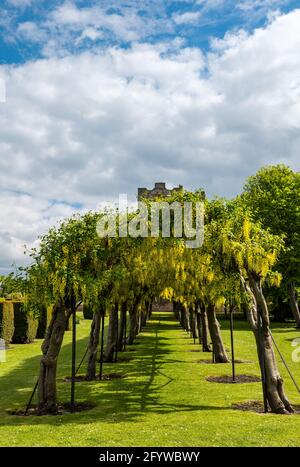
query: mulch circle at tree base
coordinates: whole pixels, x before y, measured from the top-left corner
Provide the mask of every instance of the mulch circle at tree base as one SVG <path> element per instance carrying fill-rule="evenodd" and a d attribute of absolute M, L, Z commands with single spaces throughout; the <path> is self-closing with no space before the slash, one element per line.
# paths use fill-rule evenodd
<path fill-rule="evenodd" d="M 236 404 L 232 404 L 232 408 L 236 410 L 254 412 L 260 414 L 265 414 L 264 411 L 264 406 L 262 402 L 255 400 L 250 400 L 252 401 L 247 401 L 242 403 Z M 300 413 L 300 405 L 294 405 L 293 403 L 294 414 L 289 414 L 292 415 L 299 415 Z"/>
<path fill-rule="evenodd" d="M 115 379 L 121 379 L 125 378 L 126 375 L 125 375 L 121 373 L 112 373 L 110 374 L 106 374 L 102 375 L 102 376 L 101 380 L 105 381 L 109 381 Z"/>
<path fill-rule="evenodd" d="M 109 381 L 115 379 L 122 379 L 126 377 L 126 375 L 122 373 L 111 373 L 107 374 L 103 374 L 101 380 L 102 381 Z M 79 375 L 75 377 L 75 381 L 78 382 L 83 382 L 96 381 L 98 380 L 99 382 L 99 378 L 98 374 L 94 379 L 89 379 L 85 376 L 87 375 Z M 62 380 L 65 382 L 71 382 L 71 377 L 66 377 Z"/>
<path fill-rule="evenodd" d="M 238 364 L 244 364 L 253 363 L 253 361 L 249 360 L 235 359 L 234 362 Z"/>
<path fill-rule="evenodd" d="M 129 362 L 133 360 L 132 358 L 128 356 L 129 357 L 125 356 L 119 356 L 118 359 L 119 360 L 115 363 L 125 363 Z"/>
<path fill-rule="evenodd" d="M 96 404 L 89 402 L 85 402 L 75 403 L 72 408 L 70 402 L 66 403 L 57 403 L 57 411 L 52 413 L 40 413 L 36 406 L 31 407 L 26 415 L 25 414 L 25 410 L 7 411 L 8 415 L 20 416 L 33 416 L 54 415 L 59 415 L 76 412 L 77 413 L 85 411 L 90 410 L 96 407 Z"/>
<path fill-rule="evenodd" d="M 118 360 L 117 361 L 109 362 L 109 364 L 113 364 L 114 365 L 118 363 L 125 363 L 129 362 L 133 360 L 133 358 L 128 356 L 118 356 Z M 97 360 L 98 365 L 100 362 L 100 360 Z"/>
<path fill-rule="evenodd" d="M 229 384 L 244 383 L 249 383 L 260 382 L 261 380 L 260 378 L 254 375 L 236 375 L 235 380 L 235 382 L 233 382 L 232 377 L 232 375 L 224 375 L 222 376 L 208 376 L 206 379 L 207 381 L 217 383 L 225 383 Z"/>
<path fill-rule="evenodd" d="M 202 359 L 200 360 L 199 360 L 195 363 L 205 364 L 221 365 L 220 364 L 224 365 L 224 363 L 222 363 L 212 362 L 212 359 Z M 238 360 L 240 359 L 234 361 L 236 362 L 234 363 L 239 364 L 244 364 L 253 363 L 252 361 L 248 360 Z M 226 364 L 230 363 L 232 362 L 229 362 Z"/>

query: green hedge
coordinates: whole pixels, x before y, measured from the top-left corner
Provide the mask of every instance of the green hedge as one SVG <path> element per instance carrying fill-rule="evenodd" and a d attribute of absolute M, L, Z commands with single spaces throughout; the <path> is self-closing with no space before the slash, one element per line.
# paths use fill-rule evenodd
<path fill-rule="evenodd" d="M 42 339 L 45 337 L 47 329 L 50 323 L 52 316 L 53 310 L 53 306 L 51 305 L 47 307 L 43 306 L 40 312 L 38 323 L 37 335 L 36 336 L 37 338 Z"/>
<path fill-rule="evenodd" d="M 10 342 L 11 342 L 14 334 L 15 329 L 14 324 L 14 306 L 13 302 L 0 302 L 0 338 L 4 340 L 7 346 Z"/>
<path fill-rule="evenodd" d="M 89 319 L 89 320 L 93 319 L 93 310 L 88 304 L 84 304 L 83 307 L 83 315 L 85 319 Z"/>
<path fill-rule="evenodd" d="M 31 313 L 25 310 L 23 303 L 14 303 L 14 317 L 15 331 L 13 337 L 12 342 L 17 344 L 21 343 L 22 344 L 29 343 L 33 342 L 36 337 L 38 325 L 38 319 L 33 318 Z"/>

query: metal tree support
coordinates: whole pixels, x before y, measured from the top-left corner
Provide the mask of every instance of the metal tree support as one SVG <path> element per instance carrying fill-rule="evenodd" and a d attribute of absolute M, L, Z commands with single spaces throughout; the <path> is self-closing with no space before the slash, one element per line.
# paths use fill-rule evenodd
<path fill-rule="evenodd" d="M 197 322 L 198 336 L 199 344 L 200 346 L 202 342 L 201 327 L 202 326 L 201 319 L 201 315 L 199 311 L 199 309 L 196 315 Z"/>
<path fill-rule="evenodd" d="M 126 351 L 126 347 L 127 331 L 127 306 L 126 308 L 125 319 L 125 321 L 124 328 L 125 326 L 124 335 L 123 350 Z"/>
<path fill-rule="evenodd" d="M 75 412 L 75 388 L 76 366 L 76 308 L 76 304 L 72 303 L 72 365 L 71 386 L 71 412 Z"/>
<path fill-rule="evenodd" d="M 101 336 L 100 355 L 100 367 L 99 376 L 99 380 L 101 380 L 103 375 L 103 366 L 104 348 L 104 332 L 105 318 L 104 309 L 103 312 L 101 320 Z"/>
<path fill-rule="evenodd" d="M 231 345 L 231 351 L 232 369 L 232 382 L 235 383 L 236 383 L 235 360 L 234 349 L 234 335 L 233 330 L 234 332 L 233 323 L 233 311 L 231 305 L 230 307 L 230 327 Z"/>
<path fill-rule="evenodd" d="M 272 330 L 269 330 L 271 338 L 278 353 L 285 367 L 288 372 L 290 377 L 296 388 L 298 392 L 299 393 L 300 393 L 300 389 L 296 381 L 287 364 L 275 340 L 271 331 Z"/>
<path fill-rule="evenodd" d="M 262 319 L 260 307 L 258 305 L 257 314 L 257 319 L 258 333 L 259 343 L 260 357 L 261 368 L 262 386 L 263 394 L 264 412 L 267 413 L 268 411 L 267 388 L 266 387 L 266 377 L 265 364 L 263 348 L 263 326 L 262 328 L 263 323 L 263 319 Z"/>
<path fill-rule="evenodd" d="M 118 360 L 118 349 L 119 331 L 119 307 L 120 306 L 116 305 L 116 336 L 115 353 L 115 362 L 119 361 Z"/>
<path fill-rule="evenodd" d="M 77 375 L 77 374 L 83 363 L 87 355 L 89 348 L 89 347 L 88 345 L 83 356 L 76 370 L 75 374 Z"/>
<path fill-rule="evenodd" d="M 25 416 L 28 415 L 28 412 L 31 406 L 32 401 L 36 391 L 39 383 L 39 379 L 38 379 L 34 387 L 29 400 L 26 407 L 25 412 Z"/>
<path fill-rule="evenodd" d="M 193 336 L 194 344 L 196 344 L 197 332 L 197 317 L 196 312 L 193 311 L 194 316 L 193 321 Z"/>

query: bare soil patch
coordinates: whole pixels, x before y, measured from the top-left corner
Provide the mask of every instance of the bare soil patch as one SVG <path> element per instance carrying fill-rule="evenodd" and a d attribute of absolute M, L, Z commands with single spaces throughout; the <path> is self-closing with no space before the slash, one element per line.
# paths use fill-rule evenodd
<path fill-rule="evenodd" d="M 232 408 L 237 410 L 253 412 L 261 414 L 264 414 L 264 407 L 262 401 L 252 400 L 251 401 L 247 401 L 242 403 L 234 404 L 232 404 Z M 300 413 L 300 405 L 292 405 L 292 406 L 294 410 L 294 414 L 299 415 Z"/>
<path fill-rule="evenodd" d="M 111 373 L 107 374 L 103 374 L 101 380 L 102 381 L 109 381 L 115 379 L 120 379 L 125 378 L 125 374 L 121 373 Z M 87 379 L 86 375 L 77 375 L 75 378 L 75 382 L 80 382 L 99 381 L 99 377 L 98 374 L 94 380 Z M 66 382 L 70 383 L 71 381 L 71 377 L 67 376 L 69 377 L 65 377 L 63 381 Z"/>
<path fill-rule="evenodd" d="M 235 382 L 236 383 L 233 383 L 232 379 L 232 375 L 214 376 L 209 376 L 205 379 L 210 382 L 221 383 L 233 384 L 241 383 L 241 384 L 245 383 L 249 383 L 260 382 L 261 380 L 260 378 L 254 375 L 247 375 L 244 374 L 240 375 L 236 375 Z"/>
<path fill-rule="evenodd" d="M 61 415 L 69 413 L 76 413 L 85 411 L 93 409 L 97 405 L 90 402 L 85 402 L 75 403 L 73 408 L 70 403 L 58 403 L 56 410 L 51 413 L 43 413 L 39 412 L 37 406 L 34 406 L 29 409 L 26 415 L 25 414 L 25 409 L 18 410 L 14 411 L 8 411 L 9 415 L 19 416 L 30 416 L 57 415 Z"/>

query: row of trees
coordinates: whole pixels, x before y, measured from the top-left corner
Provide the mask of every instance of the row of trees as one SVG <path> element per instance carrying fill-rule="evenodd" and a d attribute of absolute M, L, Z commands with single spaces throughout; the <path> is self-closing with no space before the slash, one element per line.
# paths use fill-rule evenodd
<path fill-rule="evenodd" d="M 203 200 L 203 191 L 190 192 L 182 191 L 164 201 L 170 202 L 201 201 L 205 202 L 205 230 L 204 243 L 201 248 L 186 249 L 184 238 L 129 238 L 100 238 L 97 234 L 97 223 L 105 213 L 89 213 L 66 220 L 42 237 L 39 249 L 32 251 L 32 264 L 22 272 L 17 281 L 28 304 L 34 311 L 53 304 L 53 315 L 43 343 L 38 388 L 38 405 L 41 413 L 55 412 L 57 408 L 56 383 L 56 366 L 67 323 L 82 301 L 93 309 L 87 361 L 87 379 L 91 380 L 96 377 L 97 352 L 101 341 L 100 327 L 106 314 L 109 318 L 105 359 L 110 362 L 117 351 L 123 349 L 125 341 L 130 346 L 149 315 L 151 304 L 156 296 L 166 298 L 175 302 L 178 317 L 187 329 L 191 329 L 195 336 L 201 334 L 204 350 L 209 350 L 209 333 L 213 346 L 215 361 L 221 363 L 229 361 L 223 342 L 216 313 L 217 307 L 244 308 L 255 338 L 259 362 L 264 382 L 265 397 L 271 410 L 276 413 L 289 413 L 293 410 L 284 392 L 283 382 L 277 367 L 270 330 L 269 305 L 274 305 L 275 298 L 285 302 L 289 296 L 294 318 L 298 327 L 300 322 L 296 291 L 300 281 L 297 265 L 299 261 L 299 223 L 300 175 L 285 166 L 265 167 L 248 180 L 242 195 L 233 200 L 217 199 Z M 127 311 L 129 315 L 129 332 L 127 333 Z"/>

